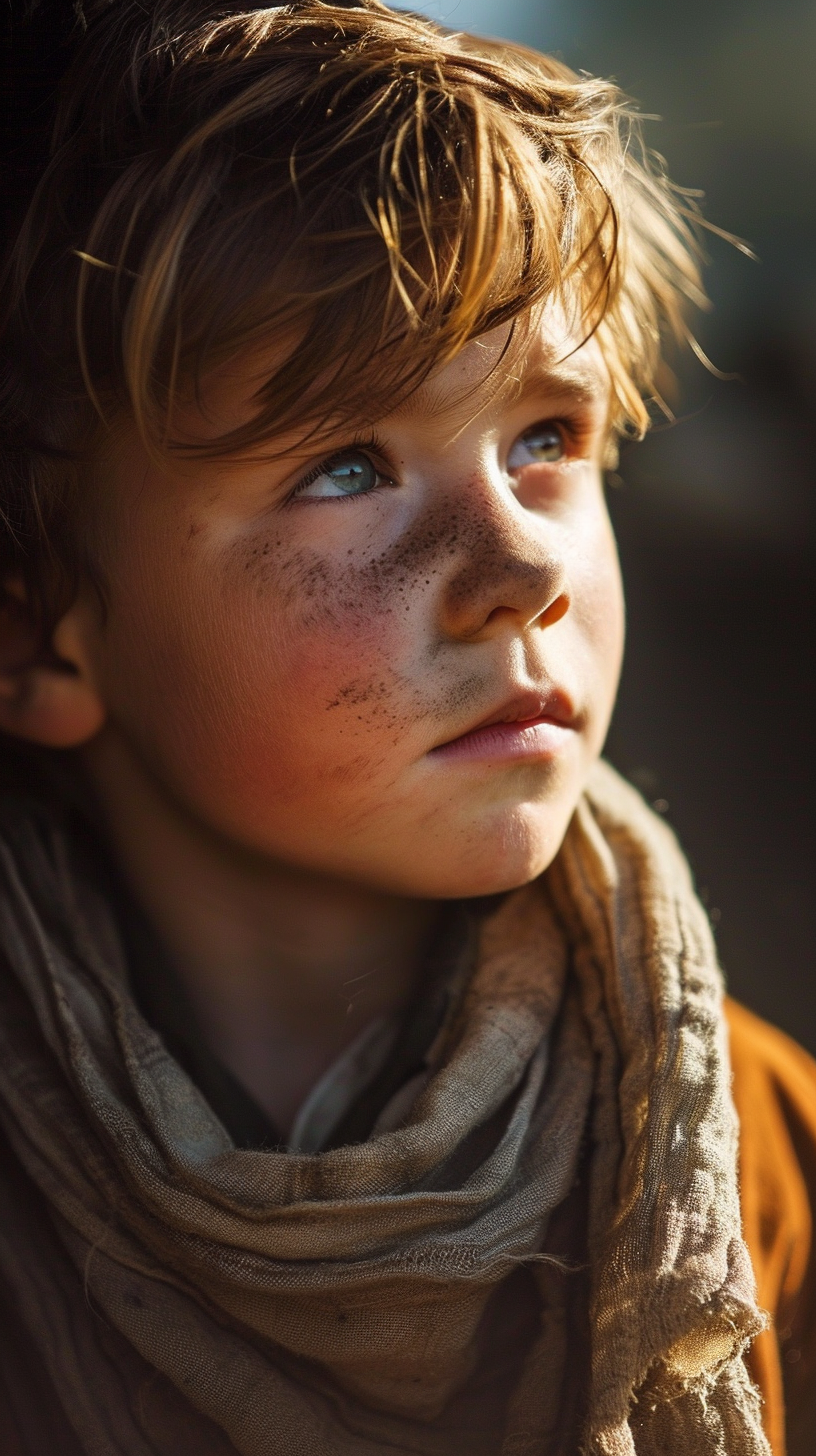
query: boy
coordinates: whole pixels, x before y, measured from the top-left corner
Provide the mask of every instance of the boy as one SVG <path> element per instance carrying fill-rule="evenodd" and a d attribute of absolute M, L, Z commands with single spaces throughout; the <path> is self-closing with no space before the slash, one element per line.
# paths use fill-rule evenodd
<path fill-rule="evenodd" d="M 0 721 L 14 750 L 2 812 L 2 1174 L 3 1450 L 41 1453 L 365 1453 L 782 1453 L 812 1441 L 815 1332 L 808 1210 L 816 1146 L 813 1064 L 739 1009 L 730 1018 L 742 1136 L 742 1217 L 721 982 L 707 924 L 671 835 L 599 759 L 623 651 L 623 603 L 601 478 L 621 429 L 644 430 L 662 332 L 699 293 L 692 231 L 665 180 L 647 168 L 614 88 L 512 47 L 457 37 L 370 0 L 355 9 L 306 3 L 255 11 L 125 3 L 86 10 L 60 90 L 52 146 L 9 247 L 4 319 L 4 627 Z"/>

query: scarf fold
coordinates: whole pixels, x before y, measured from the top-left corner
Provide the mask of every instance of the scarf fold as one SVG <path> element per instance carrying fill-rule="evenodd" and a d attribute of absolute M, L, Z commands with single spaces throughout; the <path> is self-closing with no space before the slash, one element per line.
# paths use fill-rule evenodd
<path fill-rule="evenodd" d="M 730 1094 L 721 980 L 707 920 L 672 835 L 610 768 L 598 765 L 551 870 L 479 922 L 475 960 L 460 967 L 450 1011 L 429 1053 L 429 1077 L 397 1128 L 318 1154 L 237 1149 L 206 1101 L 135 1007 L 111 914 L 80 867 L 60 825 L 17 815 L 0 827 L 0 1119 L 19 1167 L 0 1187 L 0 1268 L 80 1442 L 94 1456 L 176 1456 L 188 1447 L 204 1456 L 383 1456 L 384 1452 L 455 1453 L 445 1414 L 473 1377 L 488 1306 L 514 1270 L 529 1266 L 540 1298 L 540 1325 L 518 1373 L 494 1450 L 502 1456 L 570 1456 L 580 1448 L 600 1456 L 768 1456 L 757 1403 L 741 1356 L 763 1323 L 741 1234 L 736 1165 L 737 1124 Z M 558 1264 L 548 1242 L 554 1215 L 573 1188 L 580 1167 L 586 1170 L 586 1280 Z M 589 1354 L 578 1405 L 564 1397 L 572 1350 L 565 1308 L 589 1283 Z"/>

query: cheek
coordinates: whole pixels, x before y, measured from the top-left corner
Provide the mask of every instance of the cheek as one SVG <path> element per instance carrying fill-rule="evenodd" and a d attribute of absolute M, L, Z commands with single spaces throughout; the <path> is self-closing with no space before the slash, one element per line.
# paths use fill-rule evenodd
<path fill-rule="evenodd" d="M 128 603 L 126 617 L 115 602 L 108 637 L 107 659 L 116 714 L 158 768 L 195 792 L 244 801 L 255 793 L 273 791 L 281 804 L 322 792 L 322 785 L 358 782 L 373 771 L 405 719 L 407 688 L 396 666 L 406 655 L 407 618 L 376 593 L 361 593 L 341 570 L 333 573 L 324 561 L 296 554 L 286 557 L 277 542 L 261 542 L 239 552 L 188 549 L 160 562 L 152 551 L 149 572 L 140 569 L 138 556 L 117 570 L 117 603 Z"/>
<path fill-rule="evenodd" d="M 610 523 L 605 515 L 598 522 L 593 536 L 587 541 L 579 557 L 575 574 L 576 586 L 574 610 L 587 644 L 600 709 L 609 716 L 621 671 L 625 624 L 623 587 L 617 550 Z"/>
<path fill-rule="evenodd" d="M 565 561 L 571 606 L 568 613 L 552 630 L 558 643 L 557 664 L 564 667 L 566 681 L 574 683 L 588 713 L 585 747 L 591 756 L 600 751 L 609 724 L 621 670 L 624 636 L 624 605 L 621 575 L 614 536 L 601 497 L 597 506 L 583 513 L 565 545 Z"/>
<path fill-rule="evenodd" d="M 351 743 L 378 743 L 383 750 L 405 734 L 407 724 L 419 724 L 451 711 L 452 686 L 436 661 L 437 637 L 435 622 L 442 530 L 424 522 L 422 528 L 398 537 L 384 548 L 370 540 L 330 555 L 301 549 L 287 552 L 283 541 L 253 543 L 225 563 L 223 577 L 227 594 L 235 601 L 234 617 L 241 621 L 245 647 L 241 655 L 249 678 L 256 683 L 267 679 L 282 700 L 305 707 L 305 731 L 327 734 L 320 743 L 323 751 L 335 752 L 331 741 L 336 739 L 341 758 Z"/>
<path fill-rule="evenodd" d="M 225 591 L 241 640 L 242 671 L 263 700 L 270 693 L 305 717 L 301 731 L 330 714 L 335 732 L 341 718 L 357 724 L 389 720 L 389 704 L 402 683 L 395 665 L 404 658 L 411 627 L 405 614 L 399 612 L 384 583 L 365 591 L 357 573 L 310 553 L 279 554 L 260 571 L 237 573 L 230 567 L 225 574 Z M 253 567 L 255 548 L 248 564 Z"/>

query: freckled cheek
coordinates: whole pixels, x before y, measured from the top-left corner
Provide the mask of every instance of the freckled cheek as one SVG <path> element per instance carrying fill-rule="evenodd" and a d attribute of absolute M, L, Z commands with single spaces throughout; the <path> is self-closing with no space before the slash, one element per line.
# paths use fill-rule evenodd
<path fill-rule="evenodd" d="M 405 624 L 386 614 L 361 613 L 353 596 L 325 593 L 325 610 L 317 612 L 313 596 L 299 597 L 267 578 L 262 594 L 225 581 L 220 592 L 208 591 L 208 617 L 202 614 L 193 639 L 180 643 L 179 657 L 186 657 L 198 682 L 197 690 L 179 705 L 182 717 L 198 719 L 197 733 L 210 740 L 209 752 L 218 751 L 218 739 L 242 760 L 275 758 L 280 765 L 297 763 L 305 754 L 317 755 L 327 772 L 346 763 L 373 741 L 388 704 L 396 703 L 406 692 L 394 665 L 406 656 Z M 180 681 L 173 687 L 178 700 Z"/>
<path fill-rule="evenodd" d="M 290 816 L 324 815 L 330 802 L 339 812 L 348 798 L 354 805 L 382 763 L 381 741 L 368 702 L 373 692 L 383 696 L 382 675 L 349 643 L 313 641 L 229 611 L 218 621 L 203 622 L 193 631 L 180 629 L 152 656 L 142 698 L 135 680 L 127 708 L 130 730 L 158 771 L 188 800 L 226 829 L 263 833 L 277 825 L 290 824 Z"/>
<path fill-rule="evenodd" d="M 281 686 L 294 693 L 306 689 L 329 702 L 342 677 L 381 672 L 416 659 L 425 640 L 432 611 L 423 591 L 410 590 L 405 576 L 379 568 L 378 563 L 362 563 L 300 550 L 271 561 L 267 556 L 262 570 L 228 576 L 227 587 L 234 600 L 230 610 L 241 620 L 243 638 L 263 657 L 271 637 L 281 676 Z"/>
<path fill-rule="evenodd" d="M 342 570 L 304 573 L 302 564 L 265 561 L 262 573 L 219 551 L 190 547 L 158 561 L 153 540 L 147 567 L 133 550 L 119 558 L 108 653 L 115 710 L 150 756 L 197 800 L 217 804 L 270 805 L 297 804 L 348 784 L 352 797 L 384 762 L 397 725 L 405 721 L 411 681 L 424 637 L 419 614 L 395 611 Z"/>

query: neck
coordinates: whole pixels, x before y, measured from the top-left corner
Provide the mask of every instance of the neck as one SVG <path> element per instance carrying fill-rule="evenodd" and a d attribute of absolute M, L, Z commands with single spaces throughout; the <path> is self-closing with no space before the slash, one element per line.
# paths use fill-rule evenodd
<path fill-rule="evenodd" d="M 242 849 L 201 824 L 168 797 L 119 736 L 108 730 L 86 752 L 85 760 L 120 863 L 135 896 L 155 928 L 185 987 L 209 1046 L 285 1134 L 309 1089 L 339 1053 L 376 1017 L 400 1010 L 411 994 L 441 909 L 438 904 L 401 898 L 337 880 Z"/>

